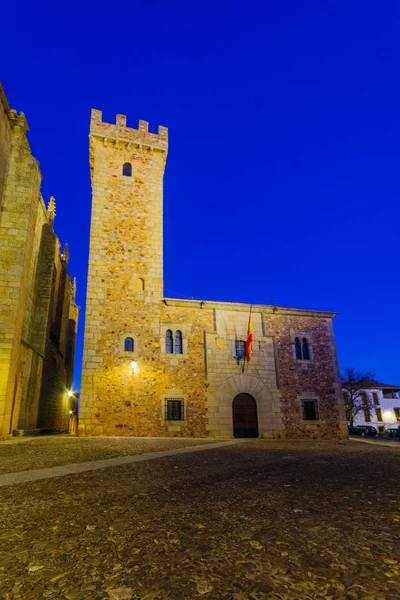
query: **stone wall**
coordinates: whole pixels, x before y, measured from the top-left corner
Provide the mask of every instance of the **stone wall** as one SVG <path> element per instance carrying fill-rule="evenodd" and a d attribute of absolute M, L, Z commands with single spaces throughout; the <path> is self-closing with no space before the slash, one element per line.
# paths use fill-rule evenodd
<path fill-rule="evenodd" d="M 142 394 L 142 388 L 138 389 L 135 398 L 126 391 L 126 379 L 129 375 L 126 361 L 121 363 L 118 352 L 120 341 L 127 329 L 136 332 L 144 360 L 151 362 L 151 355 L 159 344 L 160 304 L 163 289 L 162 236 L 162 212 L 163 176 L 168 145 L 167 129 L 160 127 L 157 134 L 149 133 L 147 123 L 140 120 L 138 129 L 126 128 L 126 118 L 118 114 L 116 125 L 102 123 L 100 111 L 92 111 L 90 138 L 90 152 L 92 187 L 93 192 L 83 363 L 80 408 L 80 428 L 89 433 L 140 432 L 143 423 L 151 423 L 147 429 L 150 436 L 158 434 L 160 427 L 153 404 L 143 400 L 139 403 L 134 399 Z M 144 390 L 149 390 L 148 380 L 152 380 L 151 370 L 142 368 Z M 131 176 L 123 176 L 123 166 L 127 163 L 132 166 Z M 130 412 L 137 411 L 136 425 L 131 425 Z"/>
<path fill-rule="evenodd" d="M 8 118 L 9 105 L 0 81 L 0 210 L 3 196 L 6 177 L 7 175 L 11 152 L 11 129 L 10 122 Z"/>
<path fill-rule="evenodd" d="M 43 399 L 41 395 L 41 384 L 50 342 L 50 315 L 53 309 L 52 300 L 54 273 L 61 260 L 58 240 L 53 230 L 54 213 L 46 210 L 40 191 L 41 173 L 36 159 L 32 156 L 27 137 L 28 126 L 24 115 L 9 108 L 3 90 L 0 86 L 0 237 L 1 241 L 0 250 L 0 438 L 9 435 L 14 431 L 36 429 L 39 417 L 39 405 L 49 401 L 62 405 L 60 397 Z M 71 294 L 66 301 L 67 290 L 59 287 L 61 306 L 64 302 L 76 304 Z M 66 377 L 64 364 L 61 368 L 61 378 L 64 382 L 64 395 Z M 67 314 L 65 328 L 69 327 Z"/>

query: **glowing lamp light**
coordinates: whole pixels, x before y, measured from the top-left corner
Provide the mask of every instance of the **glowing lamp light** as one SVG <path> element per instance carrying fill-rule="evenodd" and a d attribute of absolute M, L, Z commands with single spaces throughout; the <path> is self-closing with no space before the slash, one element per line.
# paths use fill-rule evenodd
<path fill-rule="evenodd" d="M 132 361 L 130 367 L 131 365 L 131 367 L 134 372 L 137 367 L 137 363 L 136 361 Z"/>
<path fill-rule="evenodd" d="M 71 398 L 74 394 L 75 393 L 71 390 L 70 389 L 67 393 L 68 397 Z"/>

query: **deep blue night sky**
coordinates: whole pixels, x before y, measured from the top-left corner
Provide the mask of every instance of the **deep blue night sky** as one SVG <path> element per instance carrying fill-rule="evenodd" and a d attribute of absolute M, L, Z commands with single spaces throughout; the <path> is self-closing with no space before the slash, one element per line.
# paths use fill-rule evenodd
<path fill-rule="evenodd" d="M 259 303 L 337 311 L 340 315 L 334 320 L 340 365 L 373 370 L 379 380 L 400 385 L 399 298 L 400 97 L 400 6 L 398 2 L 338 1 L 237 2 L 217 1 L 185 2 L 148 0 L 110 3 L 91 2 L 47 3 L 19 2 L 2 6 L 1 68 L 0 73 L 11 106 L 26 113 L 31 131 L 28 136 L 43 173 L 42 192 L 46 202 L 51 194 L 57 201 L 56 233 L 70 245 L 70 273 L 78 278 L 78 301 L 81 311 L 75 385 L 79 386 L 82 347 L 91 196 L 88 155 L 88 132 L 91 107 L 101 109 L 105 120 L 113 123 L 117 112 L 128 115 L 128 125 L 136 127 L 138 118 L 169 127 L 170 145 L 165 178 L 164 274 L 166 296 Z"/>

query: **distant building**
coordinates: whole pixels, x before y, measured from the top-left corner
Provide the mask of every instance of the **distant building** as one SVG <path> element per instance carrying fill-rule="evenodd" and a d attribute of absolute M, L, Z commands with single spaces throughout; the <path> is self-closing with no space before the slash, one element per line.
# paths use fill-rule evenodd
<path fill-rule="evenodd" d="M 0 83 L 0 439 L 17 432 L 21 433 L 40 429 L 68 431 L 70 403 L 67 393 L 72 384 L 78 314 L 78 308 L 75 303 L 76 283 L 67 275 L 68 245 L 60 253 L 60 243 L 54 232 L 55 202 L 51 197 L 47 210 L 40 192 L 41 174 L 38 162 L 32 155 L 27 138 L 28 125 L 24 114 L 10 109 L 3 89 Z"/>
<path fill-rule="evenodd" d="M 354 425 L 371 425 L 376 427 L 378 431 L 382 432 L 391 427 L 397 428 L 400 424 L 400 386 L 398 386 L 376 382 L 374 388 L 368 389 L 363 392 L 369 399 L 373 409 L 366 408 L 361 412 L 358 413 L 354 419 Z"/>
<path fill-rule="evenodd" d="M 163 178 L 168 148 L 168 130 L 160 126 L 157 133 L 149 133 L 147 121 L 139 121 L 139 129 L 127 128 L 125 115 L 117 115 L 116 124 L 103 123 L 101 111 L 92 110 L 90 133 L 90 163 L 92 186 L 92 208 L 84 351 L 78 433 L 86 435 L 201 436 L 338 439 L 348 437 L 332 324 L 335 313 L 264 305 L 253 305 L 253 355 L 247 365 L 244 358 L 250 306 L 239 303 L 175 299 L 163 297 Z M 239 222 L 234 235 L 243 242 L 243 251 L 251 253 L 251 239 Z M 205 237 L 218 234 L 211 222 Z M 178 230 L 173 241 L 184 252 Z M 223 152 L 210 141 L 210 151 Z"/>

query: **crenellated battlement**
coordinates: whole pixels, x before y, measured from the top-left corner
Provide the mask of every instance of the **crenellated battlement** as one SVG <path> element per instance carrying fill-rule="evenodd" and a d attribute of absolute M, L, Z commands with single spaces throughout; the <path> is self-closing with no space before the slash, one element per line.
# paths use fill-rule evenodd
<path fill-rule="evenodd" d="M 168 148 L 168 128 L 161 126 L 158 127 L 158 134 L 149 133 L 149 125 L 147 121 L 139 120 L 138 125 L 138 129 L 130 128 L 126 126 L 127 117 L 124 115 L 116 114 L 116 124 L 107 123 L 102 121 L 102 111 L 94 109 L 92 109 L 91 116 L 90 131 L 90 135 L 96 137 L 100 137 L 106 140 L 114 140 L 146 146 L 159 150 L 167 152 Z"/>

